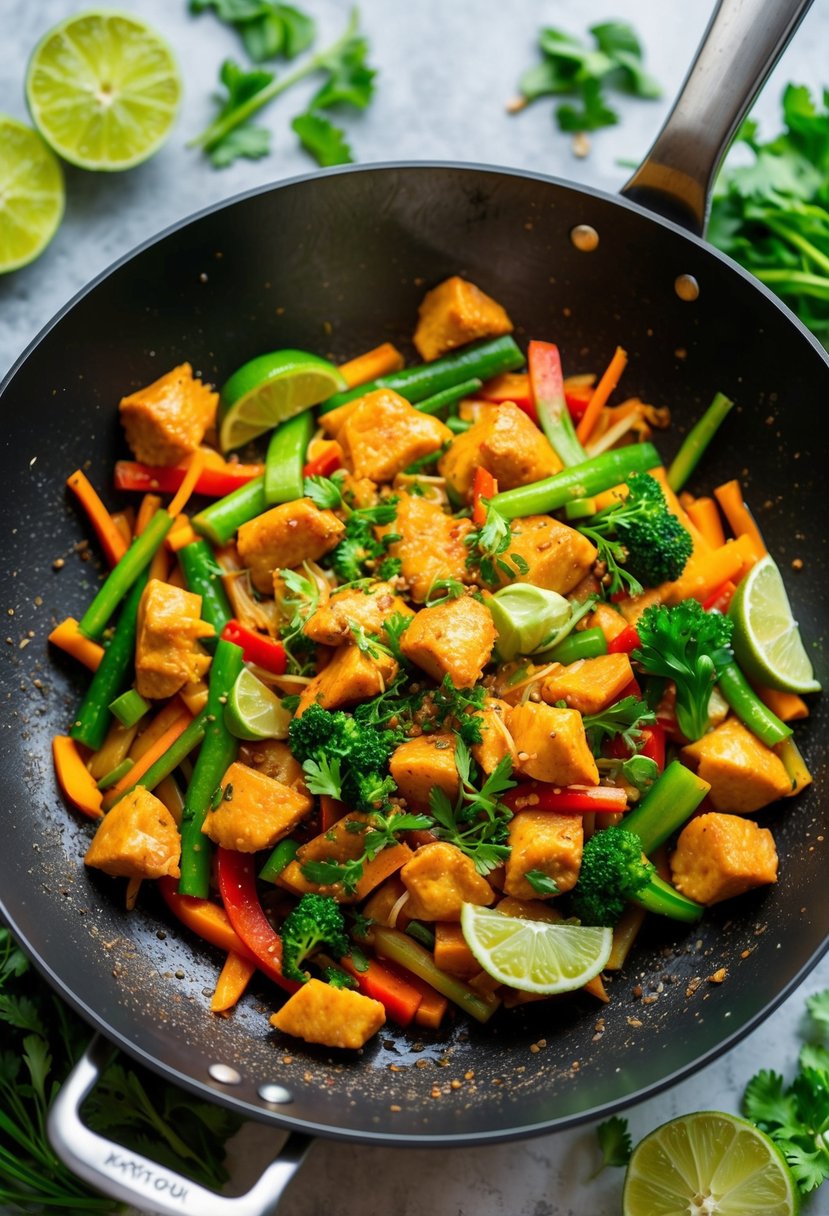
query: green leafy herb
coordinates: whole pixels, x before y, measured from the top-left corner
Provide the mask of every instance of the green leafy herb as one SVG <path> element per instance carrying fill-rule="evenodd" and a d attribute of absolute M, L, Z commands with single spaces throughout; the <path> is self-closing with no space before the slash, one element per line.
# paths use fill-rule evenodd
<path fill-rule="evenodd" d="M 280 640 L 288 656 L 289 671 L 293 674 L 306 675 L 314 652 L 314 643 L 304 632 L 305 624 L 319 606 L 320 591 L 315 579 L 302 575 L 297 570 L 279 569 L 279 575 L 289 595 L 282 597 L 279 605 L 280 611 L 286 623 L 280 632 Z"/>
<path fill-rule="evenodd" d="M 591 1177 L 595 1178 L 606 1167 L 623 1167 L 627 1165 L 632 1152 L 632 1143 L 628 1128 L 627 1120 L 618 1116 L 613 1116 L 597 1126 L 596 1133 L 602 1157 L 601 1164 Z"/>
<path fill-rule="evenodd" d="M 341 478 L 330 478 L 319 475 L 304 478 L 303 489 L 304 496 L 310 498 L 318 508 L 335 510 L 343 507 L 343 499 L 341 483 Z"/>
<path fill-rule="evenodd" d="M 549 876 L 542 871 L 534 869 L 526 872 L 523 876 L 535 892 L 540 895 L 544 895 L 553 896 L 559 894 L 559 889 L 558 884 Z"/>
<path fill-rule="evenodd" d="M 345 533 L 342 539 L 326 559 L 342 581 L 353 582 L 371 575 L 384 580 L 399 572 L 399 559 L 388 559 L 387 554 L 388 546 L 399 538 L 396 533 L 388 533 L 378 539 L 374 531 L 376 527 L 391 524 L 396 518 L 398 497 L 392 496 L 371 507 L 351 509 L 343 502 L 343 508 L 346 512 Z"/>
<path fill-rule="evenodd" d="M 228 93 L 222 102 L 216 122 L 221 123 L 248 104 L 264 91 L 274 79 L 272 73 L 259 69 L 246 71 L 231 59 L 226 59 L 220 68 L 219 78 Z M 212 162 L 217 167 L 225 167 L 239 158 L 258 159 L 268 154 L 270 147 L 270 132 L 262 127 L 247 125 L 239 128 L 230 128 L 222 139 L 206 148 Z"/>
<path fill-rule="evenodd" d="M 373 812 L 366 823 L 354 821 L 354 830 L 365 832 L 362 855 L 342 863 L 325 861 L 308 861 L 301 866 L 302 874 L 308 881 L 323 885 L 341 884 L 346 893 L 353 894 L 364 871 L 365 864 L 370 861 L 384 849 L 397 843 L 398 834 L 403 831 L 428 829 L 432 821 L 425 815 L 405 813 L 385 815 Z"/>
<path fill-rule="evenodd" d="M 479 530 L 468 533 L 463 542 L 470 548 L 466 563 L 468 568 L 477 570 L 483 582 L 490 587 L 498 586 L 504 579 L 511 580 L 520 575 L 528 573 L 529 567 L 523 556 L 517 553 L 510 553 L 507 558 L 503 556 L 513 543 L 510 522 L 489 504 L 485 522 Z"/>
<path fill-rule="evenodd" d="M 341 766 L 339 757 L 327 757 L 323 755 L 319 760 L 313 759 L 306 759 L 302 765 L 306 785 L 309 792 L 316 795 L 326 795 L 339 800 L 342 794 L 342 785 Z"/>
<path fill-rule="evenodd" d="M 588 742 L 594 756 L 600 755 L 605 741 L 619 736 L 631 752 L 636 752 L 644 740 L 642 729 L 644 725 L 655 722 L 656 718 L 655 712 L 648 707 L 647 703 L 632 695 L 623 698 L 597 713 L 584 715 L 583 722 Z"/>
<path fill-rule="evenodd" d="M 510 756 L 504 757 L 478 790 L 474 784 L 477 779 L 477 769 L 464 739 L 457 737 L 455 749 L 455 761 L 460 781 L 460 790 L 454 806 L 442 788 L 434 787 L 430 795 L 430 811 L 436 822 L 431 828 L 437 837 L 453 844 L 473 860 L 479 873 L 485 876 L 509 857 L 508 824 L 513 814 L 500 800 L 500 795 L 516 785 L 510 778 L 512 765 Z"/>
<path fill-rule="evenodd" d="M 448 723 L 464 743 L 471 746 L 482 742 L 481 719 L 474 715 L 483 708 L 487 690 L 480 684 L 466 689 L 457 689 L 447 673 L 439 687 L 427 693 L 423 700 L 429 700 L 435 708 L 428 720 L 433 729 L 441 729 Z"/>
<path fill-rule="evenodd" d="M 211 8 L 218 19 L 236 29 L 241 37 L 249 57 L 256 63 L 279 57 L 293 59 L 312 44 L 315 36 L 315 23 L 311 17 L 291 5 L 276 3 L 271 0 L 190 0 L 190 11 L 197 14 Z"/>
<path fill-rule="evenodd" d="M 449 600 L 458 598 L 465 594 L 466 588 L 464 584 L 458 580 L 451 578 L 434 580 L 428 591 L 425 602 L 426 606 L 432 606 Z"/>

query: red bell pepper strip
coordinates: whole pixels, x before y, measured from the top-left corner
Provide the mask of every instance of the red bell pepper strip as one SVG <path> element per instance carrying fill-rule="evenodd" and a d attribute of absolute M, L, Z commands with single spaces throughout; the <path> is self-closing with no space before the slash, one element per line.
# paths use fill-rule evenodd
<path fill-rule="evenodd" d="M 406 980 L 394 973 L 375 959 L 364 956 L 367 967 L 362 970 L 355 966 L 351 956 L 345 956 L 338 960 L 338 965 L 356 980 L 360 992 L 380 1002 L 384 1007 L 390 1019 L 403 1027 L 408 1026 L 413 1019 L 422 999 L 422 993 Z"/>
<path fill-rule="evenodd" d="M 588 458 L 576 434 L 574 424 L 566 403 L 560 353 L 556 344 L 533 340 L 528 345 L 528 368 L 530 387 L 540 425 L 552 447 L 566 468 L 577 465 Z"/>
<path fill-rule="evenodd" d="M 553 786 L 545 782 L 529 781 L 520 783 L 503 795 L 501 801 L 511 810 L 529 809 L 564 814 L 583 814 L 595 812 L 624 812 L 627 808 L 627 794 L 623 788 L 603 786 L 580 788 Z"/>
<path fill-rule="evenodd" d="M 629 624 L 614 638 L 608 642 L 607 649 L 608 654 L 625 653 L 630 653 L 641 645 L 639 636 L 635 625 Z"/>
<path fill-rule="evenodd" d="M 593 391 L 592 387 L 578 392 L 565 390 L 565 399 L 568 410 L 574 423 L 580 422 L 587 408 Z"/>
<path fill-rule="evenodd" d="M 255 956 L 258 967 L 288 993 L 295 993 L 302 985 L 283 976 L 281 971 L 282 941 L 265 916 L 256 887 L 256 874 L 253 855 L 245 854 L 219 847 L 216 853 L 216 871 L 219 890 L 223 905 L 233 929 L 249 952 Z"/>
<path fill-rule="evenodd" d="M 342 465 L 341 451 L 337 445 L 332 445 L 321 453 L 318 457 L 306 463 L 303 468 L 303 477 L 320 476 L 328 477 Z"/>
<path fill-rule="evenodd" d="M 244 661 L 255 664 L 276 675 L 283 675 L 287 667 L 287 655 L 283 646 L 279 643 L 243 625 L 235 618 L 231 618 L 224 627 L 220 636 L 224 640 L 234 643 L 242 649 Z"/>
<path fill-rule="evenodd" d="M 174 494 L 179 488 L 187 472 L 185 467 L 155 467 L 132 461 L 120 460 L 115 463 L 114 482 L 116 490 Z M 203 468 L 195 482 L 194 494 L 214 498 L 222 498 L 261 475 L 265 466 L 261 464 L 245 464 L 226 461 L 222 467 L 208 465 Z"/>
<path fill-rule="evenodd" d="M 658 723 L 653 723 L 643 728 L 643 742 L 638 753 L 654 760 L 660 773 L 664 771 L 666 755 L 666 733 L 664 727 Z"/>
<path fill-rule="evenodd" d="M 620 700 L 633 696 L 638 700 L 642 700 L 642 692 L 639 684 L 634 676 L 624 687 L 619 693 L 617 699 Z"/>
<path fill-rule="evenodd" d="M 733 581 L 729 579 L 719 586 L 703 604 L 705 611 L 714 611 L 723 614 L 727 612 L 731 600 L 736 590 L 736 586 Z"/>
<path fill-rule="evenodd" d="M 488 503 L 497 493 L 497 481 L 486 468 L 479 466 L 475 469 L 472 488 L 472 519 L 474 524 L 480 528 L 486 523 Z"/>
<path fill-rule="evenodd" d="M 174 916 L 189 929 L 203 939 L 224 952 L 232 952 L 259 966 L 259 960 L 248 949 L 233 929 L 224 908 L 208 899 L 183 895 L 178 892 L 176 881 L 167 875 L 158 880 L 158 888 L 165 903 Z"/>

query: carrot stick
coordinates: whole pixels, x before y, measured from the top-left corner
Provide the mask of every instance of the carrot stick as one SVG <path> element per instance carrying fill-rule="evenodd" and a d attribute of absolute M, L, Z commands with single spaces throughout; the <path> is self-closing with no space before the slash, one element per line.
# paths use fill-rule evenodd
<path fill-rule="evenodd" d="M 725 543 L 726 539 L 721 516 L 716 501 L 707 495 L 692 500 L 685 508 L 687 514 L 700 533 L 712 548 L 716 548 Z"/>
<path fill-rule="evenodd" d="M 134 530 L 135 536 L 141 535 L 158 509 L 161 507 L 162 500 L 160 496 L 155 494 L 145 494 L 142 499 L 137 515 Z"/>
<path fill-rule="evenodd" d="M 716 549 L 694 550 L 680 578 L 674 582 L 666 585 L 665 603 L 678 603 L 681 599 L 694 598 L 703 603 L 729 579 L 737 584 L 753 558 L 750 538 L 742 536 L 727 542 Z"/>
<path fill-rule="evenodd" d="M 401 978 L 375 959 L 364 956 L 359 970 L 349 956 L 343 956 L 337 964 L 357 981 L 359 991 L 383 1004 L 389 1017 L 400 1026 L 406 1026 L 410 1024 L 422 999 L 420 991 L 406 979 Z M 363 968 L 363 961 L 369 964 Z"/>
<path fill-rule="evenodd" d="M 165 542 L 169 550 L 177 552 L 186 545 L 199 539 L 186 516 L 180 515 L 168 534 Z"/>
<path fill-rule="evenodd" d="M 236 1005 L 244 993 L 250 980 L 257 969 L 256 965 L 231 950 L 227 956 L 218 978 L 216 988 L 211 999 L 210 1010 L 215 1013 L 224 1012 Z"/>
<path fill-rule="evenodd" d="M 67 485 L 74 493 L 83 507 L 95 531 L 111 567 L 115 566 L 124 554 L 127 548 L 124 538 L 111 518 L 107 509 L 94 488 L 82 471 L 78 468 L 67 480 Z"/>
<path fill-rule="evenodd" d="M 736 478 L 714 488 L 714 494 L 735 537 L 745 534 L 749 536 L 754 553 L 758 559 L 762 558 L 767 552 L 761 533 L 748 507 L 744 501 L 741 484 Z"/>
<path fill-rule="evenodd" d="M 132 508 L 131 508 L 110 513 L 110 518 L 122 537 L 127 548 L 131 542 L 133 537 L 134 516 L 134 512 Z"/>
<path fill-rule="evenodd" d="M 132 789 L 153 764 L 173 745 L 192 720 L 191 715 L 185 710 L 168 729 L 144 754 L 117 783 L 106 792 L 104 809 L 109 810 L 127 790 Z"/>
<path fill-rule="evenodd" d="M 645 910 L 637 905 L 629 904 L 614 927 L 611 951 L 605 970 L 620 970 L 623 966 L 629 952 L 632 947 L 646 916 Z"/>
<path fill-rule="evenodd" d="M 82 758 L 75 741 L 68 736 L 55 736 L 52 741 L 53 760 L 57 782 L 62 793 L 72 805 L 86 816 L 97 819 L 102 817 L 102 795 Z"/>
<path fill-rule="evenodd" d="M 181 701 L 176 696 L 164 705 L 147 724 L 137 737 L 129 752 L 130 758 L 137 762 L 145 754 L 181 715 L 184 711 Z"/>
<path fill-rule="evenodd" d="M 165 582 L 168 576 L 170 564 L 167 549 L 163 543 L 156 551 L 153 556 L 150 563 L 148 577 L 148 581 L 155 580 Z"/>
<path fill-rule="evenodd" d="M 341 365 L 339 369 L 349 389 L 375 380 L 380 377 L 402 369 L 405 361 L 403 356 L 391 343 L 387 342 Z"/>
<path fill-rule="evenodd" d="M 168 877 L 161 877 L 157 884 L 162 897 L 170 910 L 186 927 L 211 944 L 228 953 L 233 953 L 255 964 L 255 958 L 235 932 L 223 907 L 209 900 L 179 895 L 176 881 Z"/>
<path fill-rule="evenodd" d="M 762 701 L 775 715 L 785 722 L 794 720 L 803 719 L 809 716 L 809 708 L 806 702 L 798 695 L 790 692 L 771 688 L 757 683 L 755 690 Z"/>
<path fill-rule="evenodd" d="M 328 795 L 324 794 L 320 796 L 320 831 L 324 833 L 332 828 L 335 822 L 340 819 L 347 813 L 347 809 L 343 803 Z"/>
<path fill-rule="evenodd" d="M 576 429 L 577 438 L 584 444 L 589 437 L 602 410 L 619 381 L 627 362 L 627 354 L 621 347 L 617 347 L 606 369 L 592 394 L 586 409 Z"/>
<path fill-rule="evenodd" d="M 77 619 L 68 617 L 51 631 L 48 637 L 48 641 L 60 648 L 87 667 L 91 671 L 97 670 L 104 653 L 104 648 L 99 644 L 89 639 L 79 631 Z"/>
<path fill-rule="evenodd" d="M 204 469 L 206 461 L 205 451 L 198 449 L 192 455 L 185 475 L 179 488 L 167 508 L 168 514 L 174 519 L 183 511 L 184 507 L 194 491 L 197 482 Z"/>

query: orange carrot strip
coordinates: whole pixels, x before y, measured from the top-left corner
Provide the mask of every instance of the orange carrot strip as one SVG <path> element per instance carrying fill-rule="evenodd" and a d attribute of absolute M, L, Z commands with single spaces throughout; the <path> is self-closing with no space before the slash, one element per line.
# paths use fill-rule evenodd
<path fill-rule="evenodd" d="M 690 534 L 693 542 L 694 552 L 706 552 L 710 551 L 710 545 L 684 508 L 669 483 L 667 473 L 664 466 L 658 466 L 648 471 L 658 481 L 663 491 L 668 509 L 672 512 Z"/>
<path fill-rule="evenodd" d="M 110 518 L 122 537 L 127 548 L 133 539 L 134 513 L 132 508 L 131 508 L 110 513 Z"/>
<path fill-rule="evenodd" d="M 165 704 L 144 727 L 138 735 L 129 752 L 130 758 L 137 762 L 144 755 L 181 715 L 185 710 L 178 696 Z"/>
<path fill-rule="evenodd" d="M 809 716 L 809 705 L 798 695 L 787 691 L 775 689 L 756 683 L 755 690 L 762 701 L 775 715 L 785 722 L 794 720 L 803 719 Z"/>
<path fill-rule="evenodd" d="M 606 369 L 593 392 L 583 415 L 576 429 L 577 438 L 583 443 L 587 441 L 595 425 L 601 411 L 618 383 L 627 362 L 627 354 L 621 347 L 617 347 Z"/>
<path fill-rule="evenodd" d="M 74 740 L 67 736 L 55 736 L 52 741 L 53 760 L 57 782 L 62 793 L 74 807 L 90 818 L 102 818 L 102 795 L 94 779 L 87 768 Z"/>
<path fill-rule="evenodd" d="M 199 539 L 186 516 L 180 515 L 168 534 L 165 542 L 169 550 L 177 552 L 186 545 Z"/>
<path fill-rule="evenodd" d="M 148 576 L 148 580 L 158 580 L 166 583 L 169 572 L 170 565 L 168 551 L 163 543 L 156 551 L 153 556 L 150 563 Z"/>
<path fill-rule="evenodd" d="M 97 535 L 110 566 L 115 566 L 126 551 L 127 545 L 121 533 L 113 522 L 107 509 L 94 488 L 82 471 L 78 468 L 67 480 L 67 486 L 73 491 L 83 507 Z"/>
<path fill-rule="evenodd" d="M 726 538 L 719 509 L 715 500 L 708 496 L 702 496 L 688 503 L 685 508 L 688 515 L 698 530 L 712 548 L 716 548 L 725 543 Z"/>
<path fill-rule="evenodd" d="M 745 533 L 750 537 L 755 554 L 758 559 L 766 554 L 767 550 L 760 531 L 748 507 L 744 501 L 741 484 L 736 478 L 714 488 L 714 494 L 735 537 Z"/>
<path fill-rule="evenodd" d="M 680 578 L 673 582 L 665 585 L 666 590 L 663 597 L 666 603 L 676 603 L 683 599 L 694 598 L 704 603 L 727 579 L 737 584 L 753 558 L 749 538 L 738 537 L 713 550 L 706 546 L 704 551 L 693 551 Z"/>
<path fill-rule="evenodd" d="M 185 710 L 168 730 L 159 738 L 115 785 L 105 792 L 104 809 L 109 810 L 119 799 L 126 790 L 132 788 L 155 762 L 173 745 L 192 720 L 192 716 Z"/>
<path fill-rule="evenodd" d="M 142 499 L 137 515 L 134 530 L 136 536 L 140 536 L 156 512 L 161 506 L 162 500 L 160 496 L 155 494 L 145 494 Z"/>
<path fill-rule="evenodd" d="M 179 895 L 175 880 L 165 876 L 158 880 L 158 888 L 170 911 L 188 928 L 208 942 L 227 953 L 233 953 L 255 964 L 254 957 L 233 929 L 224 908 L 210 900 Z"/>
<path fill-rule="evenodd" d="M 218 978 L 216 988 L 211 999 L 210 1008 L 213 1013 L 224 1012 L 236 1005 L 244 993 L 250 980 L 257 969 L 256 965 L 234 952 L 229 952 Z"/>
<path fill-rule="evenodd" d="M 629 952 L 632 947 L 646 916 L 645 910 L 634 904 L 629 904 L 614 927 L 611 951 L 605 970 L 620 970 L 623 966 Z"/>
<path fill-rule="evenodd" d="M 349 389 L 373 381 L 382 376 L 403 368 L 405 361 L 403 355 L 388 341 L 341 365 L 339 369 Z"/>
<path fill-rule="evenodd" d="M 104 647 L 80 634 L 77 620 L 72 617 L 68 617 L 60 623 L 48 634 L 48 641 L 60 648 L 80 662 L 90 670 L 95 671 L 99 665 L 104 653 Z"/>
<path fill-rule="evenodd" d="M 167 508 L 168 514 L 175 519 L 181 512 L 194 491 L 197 482 L 204 469 L 206 461 L 205 451 L 198 449 L 192 455 L 185 475 L 179 488 Z"/>

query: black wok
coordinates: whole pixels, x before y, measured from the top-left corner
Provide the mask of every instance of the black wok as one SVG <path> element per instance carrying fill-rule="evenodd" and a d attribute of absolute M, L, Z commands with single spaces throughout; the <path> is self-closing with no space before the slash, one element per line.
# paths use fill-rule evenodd
<path fill-rule="evenodd" d="M 737 474 L 782 569 L 802 557 L 804 571 L 786 577 L 804 636 L 816 642 L 817 675 L 826 683 L 825 624 L 829 585 L 824 518 L 826 497 L 817 437 L 829 385 L 829 361 L 820 346 L 773 296 L 685 228 L 702 232 L 711 174 L 731 133 L 808 3 L 770 4 L 762 12 L 739 0 L 722 7 L 673 117 L 627 192 L 675 217 L 659 219 L 638 204 L 534 174 L 446 164 L 391 165 L 326 172 L 257 191 L 200 214 L 140 248 L 90 285 L 41 334 L 2 385 L 3 453 L 2 539 L 8 636 L 1 678 L 5 706 L 0 810 L 3 850 L 0 912 L 57 991 L 111 1043 L 184 1087 L 279 1128 L 363 1142 L 446 1145 L 522 1137 L 592 1119 L 668 1086 L 728 1049 L 783 1001 L 826 951 L 824 840 L 829 838 L 829 719 L 819 697 L 801 737 L 815 783 L 803 795 L 760 816 L 774 830 L 781 858 L 779 884 L 710 911 L 699 928 L 649 925 L 626 971 L 613 980 L 607 1009 L 582 994 L 499 1016 L 485 1029 L 461 1021 L 442 1034 L 402 1034 L 388 1027 L 357 1059 L 280 1042 L 266 1022 L 273 995 L 264 983 L 227 1021 L 209 1016 L 204 991 L 213 989 L 220 958 L 170 919 L 150 888 L 126 914 L 121 886 L 82 867 L 91 826 L 61 804 L 52 776 L 49 740 L 66 728 L 84 683 L 71 661 L 47 652 L 45 638 L 55 620 L 83 613 L 101 573 L 73 551 L 86 529 L 64 494 L 65 478 L 82 462 L 101 487 L 123 445 L 115 409 L 119 397 L 184 359 L 216 383 L 257 352 L 287 346 L 312 349 L 340 361 L 386 338 L 406 346 L 425 287 L 457 272 L 500 299 L 517 323 L 519 341 L 536 335 L 558 341 L 569 371 L 600 369 L 618 342 L 630 353 L 624 390 L 672 409 L 674 426 L 659 442 L 666 458 L 718 389 L 738 403 L 695 478 L 702 491 Z M 79 1094 L 95 1075 L 100 1043 L 64 1092 L 50 1129 L 58 1150 L 99 1186 L 161 1211 L 217 1211 L 196 1188 L 84 1135 L 73 1121 Z M 291 1170 L 289 1160 L 250 1197 L 244 1211 L 264 1212 Z M 693 992 L 694 982 L 727 967 L 728 981 Z M 632 997 L 634 984 L 659 995 L 651 1004 Z M 549 1042 L 543 1054 L 528 1051 L 541 1035 Z M 475 1075 L 452 1091 L 448 1080 Z"/>

